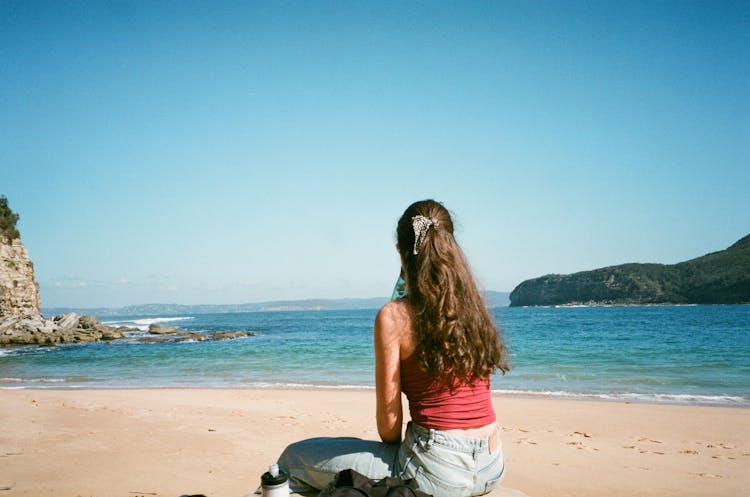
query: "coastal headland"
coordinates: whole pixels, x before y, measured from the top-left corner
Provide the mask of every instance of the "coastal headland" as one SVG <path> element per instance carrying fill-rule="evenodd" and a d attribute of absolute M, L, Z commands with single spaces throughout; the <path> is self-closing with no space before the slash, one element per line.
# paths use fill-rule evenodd
<path fill-rule="evenodd" d="M 578 304 L 583 305 L 703 304 L 731 304 L 750 303 L 750 234 L 726 249 L 673 265 L 633 263 L 611 266 L 567 275 L 553 274 L 523 281 L 510 294 L 510 306 L 541 306 Z"/>

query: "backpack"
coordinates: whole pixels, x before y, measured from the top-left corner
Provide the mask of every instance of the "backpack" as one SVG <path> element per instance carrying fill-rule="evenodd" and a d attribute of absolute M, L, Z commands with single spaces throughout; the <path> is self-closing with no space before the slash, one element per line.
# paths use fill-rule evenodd
<path fill-rule="evenodd" d="M 431 495 L 419 490 L 416 481 L 412 479 L 404 479 L 396 477 L 387 477 L 381 480 L 372 480 L 350 468 L 339 472 L 332 483 L 320 492 L 319 497 L 432 497 Z"/>

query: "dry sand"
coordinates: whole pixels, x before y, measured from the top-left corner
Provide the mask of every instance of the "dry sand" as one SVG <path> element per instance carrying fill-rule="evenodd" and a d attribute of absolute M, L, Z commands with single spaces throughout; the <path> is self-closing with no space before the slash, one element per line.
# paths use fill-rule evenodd
<path fill-rule="evenodd" d="M 242 497 L 256 488 L 261 474 L 288 443 L 312 436 L 350 436 L 377 439 L 374 423 L 374 395 L 373 391 L 212 389 L 148 389 L 140 390 L 0 390 L 0 497 L 13 496 L 100 497 L 177 496 L 199 492 L 211 497 Z M 553 400 L 496 396 L 494 402 L 503 430 L 503 442 L 508 467 L 503 486 L 518 489 L 530 497 L 705 496 L 742 496 L 750 490 L 750 410 L 745 409 Z M 507 495 L 501 489 L 489 495 L 496 497 Z"/>

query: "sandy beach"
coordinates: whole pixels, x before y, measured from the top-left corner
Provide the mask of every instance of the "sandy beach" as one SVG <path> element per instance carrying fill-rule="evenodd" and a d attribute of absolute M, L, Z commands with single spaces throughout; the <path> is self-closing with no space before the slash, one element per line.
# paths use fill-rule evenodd
<path fill-rule="evenodd" d="M 74 390 L 7 390 L 0 390 L 0 496 L 104 497 L 175 496 L 200 493 L 213 497 L 243 497 L 256 488 L 261 474 L 289 442 L 313 436 L 350 436 L 375 439 L 373 391 L 214 389 Z M 750 411 L 745 409 L 576 401 L 495 396 L 494 403 L 501 423 L 508 470 L 503 485 L 533 497 L 600 496 L 739 496 L 750 487 Z"/>

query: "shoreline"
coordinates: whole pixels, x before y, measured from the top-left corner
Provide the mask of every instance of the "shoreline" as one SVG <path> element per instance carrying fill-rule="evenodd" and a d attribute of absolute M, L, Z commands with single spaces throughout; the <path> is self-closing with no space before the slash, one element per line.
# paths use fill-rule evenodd
<path fill-rule="evenodd" d="M 243 497 L 257 488 L 260 476 L 289 442 L 316 436 L 351 436 L 376 440 L 373 393 L 365 390 L 268 389 L 247 388 L 166 388 L 118 389 L 0 389 L 0 424 L 0 488 L 12 486 L 2 496 L 105 496 L 144 495 L 170 496 L 201 493 L 211 497 Z M 502 440 L 508 470 L 503 486 L 519 490 L 530 497 L 597 497 L 606 496 L 684 497 L 741 495 L 750 485 L 750 413 L 731 407 L 688 406 L 519 397 L 493 394 L 493 401 L 502 430 Z M 505 496 L 500 490 L 491 492 L 492 497 Z"/>
<path fill-rule="evenodd" d="M 559 308 L 589 308 L 612 307 L 619 307 L 623 308 L 632 307 L 688 307 L 711 306 L 750 306 L 750 302 L 720 303 L 672 303 L 668 302 L 656 303 L 617 303 L 613 302 L 609 303 L 601 302 L 569 302 L 571 303 L 551 304 L 527 305 L 517 305 L 499 306 L 504 307 L 520 309 L 527 308 L 548 308 L 552 309 Z"/>
<path fill-rule="evenodd" d="M 494 397 L 547 400 L 556 401 L 585 402 L 624 404 L 637 404 L 662 406 L 704 407 L 715 408 L 750 409 L 750 400 L 743 399 L 745 404 L 731 402 L 675 400 L 669 397 L 700 398 L 704 399 L 723 398 L 728 400 L 739 399 L 739 397 L 719 395 L 715 396 L 675 394 L 604 394 L 584 393 L 517 391 L 513 390 L 493 389 L 490 394 Z M 205 385 L 187 386 L 183 385 L 151 386 L 142 385 L 132 386 L 42 386 L 0 386 L 0 390 L 20 391 L 73 391 L 166 390 L 231 390 L 288 391 L 351 392 L 367 392 L 374 391 L 375 387 L 371 385 L 324 385 L 302 384 L 274 384 L 269 386 L 246 385 L 223 385 L 211 386 Z M 648 398 L 651 396 L 657 397 L 656 399 Z"/>

